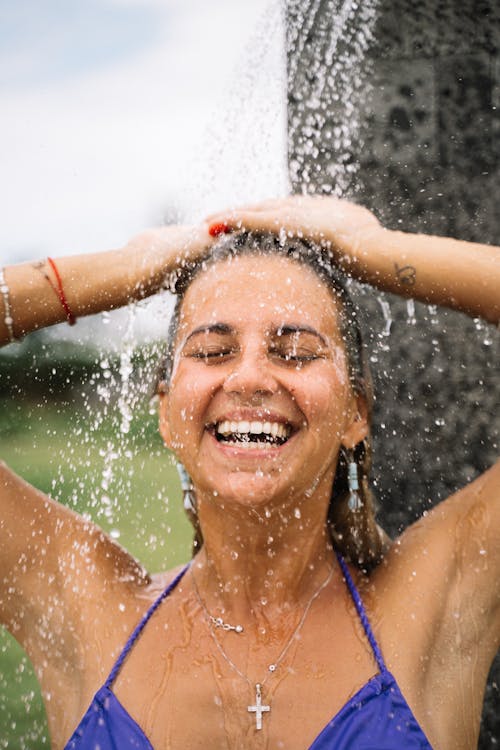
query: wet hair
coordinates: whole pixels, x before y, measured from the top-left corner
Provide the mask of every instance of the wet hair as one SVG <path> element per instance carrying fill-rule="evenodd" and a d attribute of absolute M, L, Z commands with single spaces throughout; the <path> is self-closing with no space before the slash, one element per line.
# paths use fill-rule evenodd
<path fill-rule="evenodd" d="M 318 246 L 298 238 L 281 237 L 268 233 L 236 232 L 224 236 L 212 247 L 207 255 L 196 263 L 178 268 L 170 278 L 170 289 L 177 297 L 169 328 L 166 354 L 161 368 L 163 385 L 167 388 L 171 378 L 182 304 L 187 290 L 198 275 L 219 262 L 244 255 L 277 255 L 307 266 L 316 274 L 329 290 L 337 304 L 341 334 L 344 341 L 349 379 L 354 393 L 363 398 L 366 404 L 368 422 L 370 426 L 373 403 L 372 381 L 366 358 L 359 322 L 358 312 L 346 288 L 346 279 L 333 262 L 330 254 Z M 354 448 L 351 454 L 341 449 L 338 460 L 326 522 L 336 549 L 357 567 L 368 572 L 379 563 L 389 542 L 388 538 L 377 524 L 375 499 L 369 485 L 369 473 L 371 466 L 371 434 Z M 348 466 L 351 460 L 357 464 L 361 507 L 354 509 L 349 508 Z M 193 552 L 197 551 L 204 542 L 196 513 L 188 509 L 188 516 L 195 529 Z"/>

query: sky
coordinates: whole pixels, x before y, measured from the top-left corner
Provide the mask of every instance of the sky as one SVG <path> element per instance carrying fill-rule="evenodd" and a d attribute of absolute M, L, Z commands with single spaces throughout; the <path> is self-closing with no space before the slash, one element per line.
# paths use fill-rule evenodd
<path fill-rule="evenodd" d="M 56 256 L 119 247 L 145 227 L 172 221 L 196 222 L 212 209 L 283 194 L 288 188 L 286 168 L 286 101 L 284 35 L 281 0 L 58 0 L 0 0 L 0 206 L 0 264 L 51 255 Z"/>

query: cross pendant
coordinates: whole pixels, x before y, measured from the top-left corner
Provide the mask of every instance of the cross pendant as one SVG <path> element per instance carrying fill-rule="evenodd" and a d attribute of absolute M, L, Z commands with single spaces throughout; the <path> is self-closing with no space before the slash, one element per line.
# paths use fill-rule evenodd
<path fill-rule="evenodd" d="M 261 690 L 261 686 L 258 682 L 255 687 L 256 693 L 255 705 L 248 706 L 248 712 L 255 713 L 256 725 L 257 730 L 262 730 L 262 714 L 265 712 L 270 712 L 270 706 L 266 705 L 262 705 Z"/>

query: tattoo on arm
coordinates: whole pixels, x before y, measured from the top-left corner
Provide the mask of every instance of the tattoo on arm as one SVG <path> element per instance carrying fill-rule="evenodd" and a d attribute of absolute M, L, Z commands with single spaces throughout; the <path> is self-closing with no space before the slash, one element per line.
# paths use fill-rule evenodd
<path fill-rule="evenodd" d="M 398 263 L 394 263 L 397 278 L 400 283 L 405 286 L 414 286 L 416 282 L 416 267 L 409 265 L 401 266 L 400 267 Z"/>

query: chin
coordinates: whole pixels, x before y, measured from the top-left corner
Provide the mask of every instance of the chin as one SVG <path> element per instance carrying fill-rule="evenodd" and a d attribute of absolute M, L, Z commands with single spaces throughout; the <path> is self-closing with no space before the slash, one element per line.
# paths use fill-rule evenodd
<path fill-rule="evenodd" d="M 240 508 L 245 509 L 263 510 L 267 507 L 270 508 L 285 507 L 296 494 L 293 487 L 285 487 L 282 482 L 278 483 L 275 476 L 258 476 L 254 474 L 250 475 L 244 472 L 236 472 L 225 477 L 223 482 L 211 485 L 208 493 L 218 505 L 224 506 L 226 504 L 234 509 Z"/>

